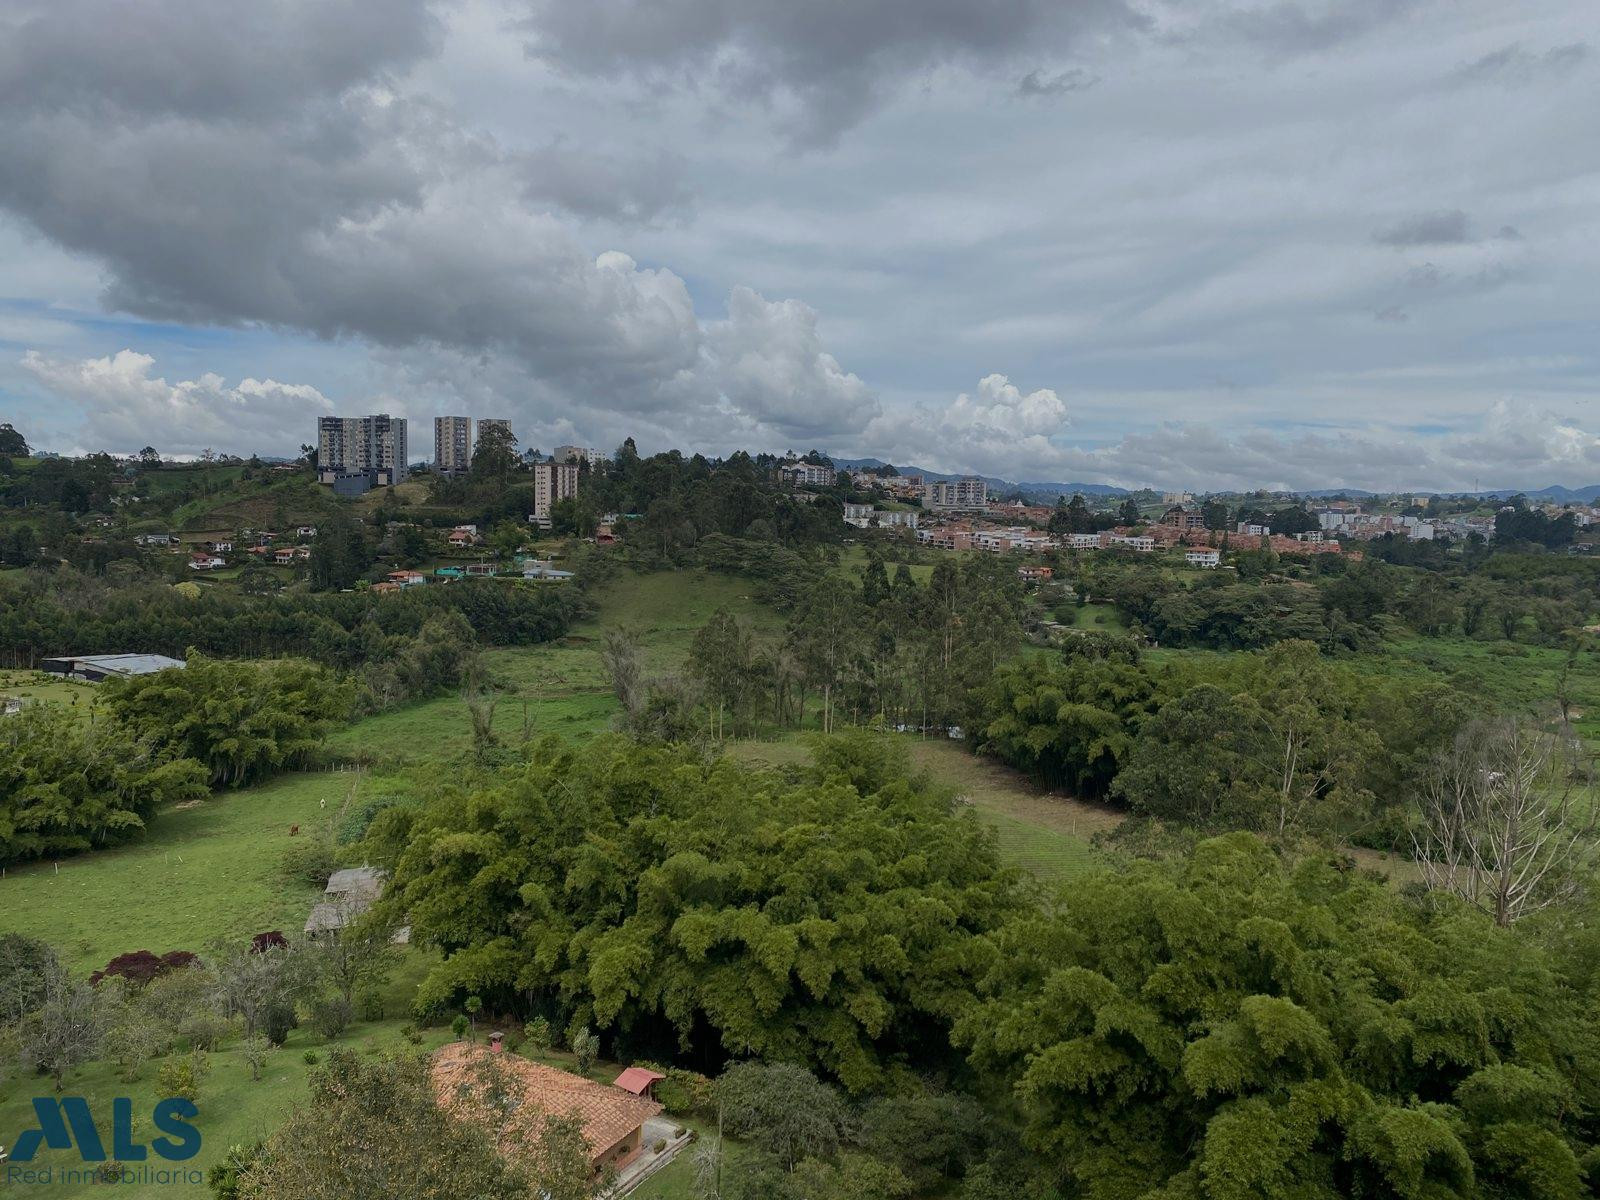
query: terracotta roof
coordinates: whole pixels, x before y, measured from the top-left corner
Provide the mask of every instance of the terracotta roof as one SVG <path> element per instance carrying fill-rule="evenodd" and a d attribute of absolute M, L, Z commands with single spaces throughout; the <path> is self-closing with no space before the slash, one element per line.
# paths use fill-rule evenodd
<path fill-rule="evenodd" d="M 496 1053 L 481 1045 L 459 1042 L 443 1045 L 432 1057 L 430 1074 L 440 1106 L 460 1116 L 493 1122 L 503 1147 L 533 1136 L 546 1116 L 574 1115 L 581 1121 L 585 1139 L 596 1159 L 663 1109 L 655 1101 L 508 1053 Z M 479 1073 L 490 1061 L 519 1087 L 521 1103 L 509 1116 L 488 1112 L 484 1103 L 476 1098 L 482 1090 Z"/>
<path fill-rule="evenodd" d="M 639 1067 L 630 1067 L 623 1070 L 613 1082 L 613 1086 L 635 1095 L 643 1095 L 652 1084 L 665 1079 L 666 1075 Z"/>

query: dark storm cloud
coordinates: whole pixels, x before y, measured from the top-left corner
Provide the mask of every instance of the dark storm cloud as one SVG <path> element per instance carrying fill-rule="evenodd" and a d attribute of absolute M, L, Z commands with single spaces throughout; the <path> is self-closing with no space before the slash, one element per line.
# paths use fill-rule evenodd
<path fill-rule="evenodd" d="M 1459 209 L 1410 215 L 1391 226 L 1376 233 L 1374 237 L 1379 244 L 1396 247 L 1451 245 L 1467 244 L 1473 240 L 1468 215 Z"/>
<path fill-rule="evenodd" d="M 104 264 L 108 307 L 146 317 L 197 324 L 260 324 L 332 339 L 355 336 L 387 347 L 506 354 L 531 375 L 575 393 L 600 394 L 622 411 L 683 410 L 717 404 L 725 377 L 718 345 L 739 345 L 738 400 L 768 411 L 785 403 L 785 386 L 808 395 L 810 412 L 840 412 L 823 401 L 837 392 L 871 416 L 858 385 L 819 346 L 810 309 L 778 307 L 760 322 L 700 323 L 683 280 L 669 270 L 640 268 L 626 254 L 588 252 L 554 210 L 621 221 L 653 219 L 689 204 L 676 159 L 661 150 L 637 158 L 555 141 L 533 150 L 510 150 L 459 123 L 446 108 L 407 90 L 401 69 L 434 49 L 433 19 L 418 4 L 262 4 L 215 6 L 159 0 L 145 5 L 30 5 L 6 11 L 0 77 L 0 205 L 63 247 Z M 749 329 L 772 344 L 745 346 Z"/>
<path fill-rule="evenodd" d="M 605 77 L 634 77 L 654 82 L 705 84 L 735 97 L 793 104 L 792 127 L 805 140 L 826 141 L 862 119 L 904 77 L 944 64 L 979 65 L 1003 61 L 1043 43 L 1058 52 L 1085 35 L 1142 26 L 1145 21 L 1126 0 L 996 0 L 977 5 L 968 0 L 705 0 L 527 0 L 528 52 L 562 71 Z"/>
<path fill-rule="evenodd" d="M 1591 50 L 1587 43 L 1579 41 L 1556 46 L 1541 52 L 1531 51 L 1519 43 L 1512 44 L 1490 53 L 1462 67 L 1455 75 L 1462 82 L 1490 82 L 1515 85 L 1529 84 L 1541 76 L 1561 73 L 1579 65 L 1589 57 Z"/>
<path fill-rule="evenodd" d="M 0 109 L 11 111 L 90 111 L 121 117 L 129 114 L 259 118 L 298 109 L 310 95 L 334 95 L 386 68 L 402 67 L 437 48 L 443 30 L 423 0 L 290 0 L 274 4 L 253 0 L 149 0 L 109 4 L 94 0 L 9 0 L 0 10 Z"/>
<path fill-rule="evenodd" d="M 1099 78 L 1083 68 L 1075 67 L 1051 74 L 1036 69 L 1023 76 L 1018 84 L 1017 91 L 1019 95 L 1032 98 L 1051 97 L 1088 89 L 1099 82 Z"/>

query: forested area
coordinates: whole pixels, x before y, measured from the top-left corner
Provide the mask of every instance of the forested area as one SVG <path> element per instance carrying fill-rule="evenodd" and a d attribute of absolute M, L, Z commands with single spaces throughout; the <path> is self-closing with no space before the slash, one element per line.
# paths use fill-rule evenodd
<path fill-rule="evenodd" d="M 293 661 L 259 664 L 211 660 L 195 654 L 185 670 L 172 669 L 105 684 L 103 697 L 92 714 L 51 705 L 29 706 L 0 724 L 0 862 L 73 853 L 113 844 L 141 832 L 160 808 L 206 796 L 213 787 L 234 787 L 306 763 L 330 727 L 348 718 L 355 688 L 319 665 Z"/>
<path fill-rule="evenodd" d="M 33 704 L 0 723 L 0 862 L 51 859 L 130 842 L 167 809 L 223 791 L 258 800 L 319 760 L 328 731 L 369 716 L 391 746 L 440 739 L 361 800 L 314 775 L 273 869 L 297 898 L 358 862 L 390 872 L 378 909 L 328 944 L 264 928 L 259 944 L 160 945 L 116 955 L 85 983 L 40 945 L 0 941 L 0 1056 L 59 1082 L 91 1060 L 162 1061 L 176 1088 L 197 1087 L 207 1053 L 227 1045 L 254 1077 L 297 1025 L 333 1042 L 378 1013 L 394 927 L 411 931 L 399 1059 L 327 1049 L 306 1104 L 261 1142 L 233 1147 L 212 1180 L 219 1196 L 309 1197 L 334 1177 L 355 1197 L 386 1192 L 346 1163 L 356 1145 L 378 1146 L 441 1197 L 592 1194 L 581 1138 L 555 1121 L 513 1155 L 442 1110 L 416 1048 L 503 1031 L 508 1053 L 559 1051 L 583 1074 L 600 1056 L 660 1067 L 662 1103 L 701 1134 L 690 1154 L 695 1200 L 1094 1200 L 1273 1197 L 1572 1198 L 1600 1190 L 1600 944 L 1592 929 L 1600 845 L 1592 748 L 1594 561 L 1564 554 L 1560 521 L 1512 505 L 1494 542 L 1452 546 L 1378 538 L 1355 555 L 1285 556 L 1233 545 L 1225 572 L 1119 551 L 1031 557 L 1054 577 L 1020 579 L 1017 556 L 935 552 L 841 524 L 844 484 L 812 501 L 776 487 L 766 458 L 638 457 L 627 445 L 552 514 L 561 537 L 617 512 L 618 546 L 567 549 L 578 577 L 559 587 L 484 580 L 374 594 L 376 562 L 419 556 L 398 516 L 522 518 L 526 485 L 509 453 L 435 485 L 425 508 L 382 497 L 362 521 L 322 522 L 304 581 L 267 595 L 246 586 L 170 587 L 140 563 L 79 571 L 74 558 L 0 576 L 0 657 L 23 666 L 48 653 L 138 650 L 187 657 L 189 668 L 102 685 L 92 706 Z M 1000 762 L 1099 819 L 1070 876 L 1037 872 L 972 796 L 911 767 L 907 747 Z M 1138 519 L 1134 503 L 1060 504 L 1051 524 L 1076 531 Z M 1206 512 L 1217 530 L 1249 516 L 1288 529 L 1306 509 L 1249 499 Z M 522 725 L 493 719 L 500 688 L 559 692 Z M 699 584 L 703 598 L 660 615 L 656 598 Z M 28 487 L 63 488 L 73 472 L 30 467 Z M 30 522 L 62 524 L 64 513 L 29 493 Z M 746 761 L 750 739 L 772 739 L 777 767 Z M 503 1082 L 481 1079 L 473 1103 L 507 1104 Z M 480 651 L 561 643 L 520 657 Z"/>
<path fill-rule="evenodd" d="M 374 659 L 387 638 L 414 638 L 433 618 L 459 613 L 482 645 L 525 645 L 557 638 L 582 609 L 582 594 L 569 589 L 524 588 L 491 581 L 463 580 L 446 587 L 408 589 L 396 594 L 287 592 L 270 596 L 253 596 L 215 587 L 193 595 L 161 583 L 112 584 L 60 570 L 0 577 L 0 656 L 12 666 L 31 666 L 38 658 L 63 653 L 161 653 L 180 658 L 189 647 L 219 657 L 303 656 L 329 665 L 346 666 Z"/>
<path fill-rule="evenodd" d="M 1026 607 L 1022 589 L 1009 563 L 987 559 L 943 560 L 934 567 L 926 584 L 918 584 L 903 563 L 891 578 L 882 558 L 872 557 L 860 587 L 831 573 L 811 572 L 787 594 L 766 593 L 788 618 L 781 640 L 757 639 L 737 615 L 720 611 L 696 636 L 681 674 L 647 677 L 635 642 L 627 630 L 609 631 L 603 658 L 629 730 L 673 739 L 748 734 L 758 727 L 799 728 L 813 712 L 820 730 L 867 722 L 932 729 L 959 724 L 970 710 L 970 698 L 1022 641 Z"/>
<path fill-rule="evenodd" d="M 970 1200 L 1015 1196 L 1581 1196 L 1599 1159 L 1600 1021 L 1591 1002 L 1598 958 L 1584 900 L 1563 919 L 1500 927 L 1448 891 L 1405 893 L 1353 869 L 1340 855 L 1238 832 L 1080 879 L 1057 896 L 998 866 L 990 840 L 933 780 L 912 778 L 895 743 L 857 733 L 818 742 L 813 766 L 760 771 L 663 745 L 609 739 L 578 750 L 549 741 L 475 788 L 445 784 L 423 807 L 386 810 L 371 827 L 368 846 L 396 872 L 386 904 L 447 955 L 418 994 L 422 1010 L 455 1010 L 467 996 L 579 1043 L 595 1031 L 616 1054 L 681 1064 L 712 1077 L 727 1133 L 753 1138 L 760 1152 L 722 1177 L 720 1197 L 908 1196 L 941 1185 Z"/>
<path fill-rule="evenodd" d="M 1151 563 L 1122 561 L 1087 565 L 1079 577 L 1085 593 L 1110 602 L 1139 630 L 1161 645 L 1229 650 L 1261 648 L 1285 639 L 1307 639 L 1329 653 L 1375 651 L 1389 632 L 1407 628 L 1423 635 L 1514 640 L 1550 644 L 1600 609 L 1600 561 L 1505 553 L 1445 558 L 1443 552 L 1397 555 L 1409 560 L 1404 566 L 1385 561 L 1383 543 L 1374 541 L 1370 557 L 1352 564 L 1339 555 L 1317 555 L 1301 565 L 1268 561 L 1275 557 L 1257 550 L 1241 554 L 1237 579 L 1214 574 L 1200 580 L 1183 580 Z"/>

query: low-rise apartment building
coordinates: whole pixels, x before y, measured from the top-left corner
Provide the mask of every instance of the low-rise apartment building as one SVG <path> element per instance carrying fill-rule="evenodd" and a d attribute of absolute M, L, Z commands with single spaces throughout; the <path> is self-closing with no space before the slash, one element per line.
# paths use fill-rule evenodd
<path fill-rule="evenodd" d="M 987 506 L 987 489 L 983 480 L 975 476 L 965 476 L 952 480 L 935 480 L 927 482 L 923 488 L 923 506 L 930 509 L 961 511 L 984 511 Z"/>
<path fill-rule="evenodd" d="M 798 460 L 784 462 L 777 469 L 776 473 L 779 483 L 792 487 L 830 487 L 835 483 L 836 472 L 832 466 L 811 463 Z"/>

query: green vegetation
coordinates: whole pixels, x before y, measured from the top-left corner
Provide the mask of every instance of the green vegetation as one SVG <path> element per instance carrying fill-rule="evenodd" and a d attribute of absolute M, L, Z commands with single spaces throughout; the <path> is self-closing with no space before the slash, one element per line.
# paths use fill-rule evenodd
<path fill-rule="evenodd" d="M 954 1035 L 979 1070 L 999 1073 L 1020 1098 L 1028 1139 L 1060 1186 L 1089 1195 L 1275 1196 L 1280 1195 L 1431 1195 L 1578 1196 L 1593 1134 L 1585 1117 L 1593 1102 L 1593 1018 L 1580 998 L 1589 967 L 1558 961 L 1449 907 L 1431 920 L 1384 887 L 1312 858 L 1288 872 L 1266 847 L 1247 835 L 1204 842 L 1186 863 L 1140 865 L 1077 882 L 1055 911 L 1022 918 L 995 938 L 997 952 L 982 1003 L 962 1018 Z"/>
<path fill-rule="evenodd" d="M 878 1086 L 892 1063 L 933 1067 L 923 1029 L 954 1017 L 950 1004 L 966 989 L 970 941 L 996 925 L 1013 903 L 987 839 L 971 816 L 952 816 L 942 798 L 914 786 L 888 743 L 859 736 L 817 744 L 815 766 L 796 779 L 755 772 L 725 760 L 706 766 L 691 752 L 606 739 L 578 753 L 547 740 L 533 759 L 470 793 L 448 786 L 424 808 L 391 808 L 374 819 L 367 846 L 394 874 L 384 904 L 411 923 L 414 940 L 449 952 L 418 997 L 426 1015 L 478 994 L 503 1007 L 528 992 L 541 998 L 557 1028 L 613 1028 L 635 1054 L 671 1048 L 712 1056 L 751 1054 L 817 1065 L 856 1091 Z"/>
<path fill-rule="evenodd" d="M 1229 548 L 1225 571 L 1180 570 L 1154 556 L 1049 554 L 1053 580 L 1022 584 L 1011 556 L 936 553 L 840 522 L 848 481 L 809 496 L 777 487 L 770 459 L 619 455 L 557 506 L 541 549 L 577 573 L 563 585 L 500 580 L 373 590 L 393 567 L 500 559 L 529 548 L 530 481 L 508 443 L 483 446 L 474 472 L 337 501 L 301 466 L 18 459 L 0 468 L 0 689 L 33 702 L 0 722 L 0 855 L 1 935 L 0 958 L 0 1132 L 29 1124 L 25 1097 L 60 1085 L 104 1111 L 113 1095 L 196 1094 L 219 1195 L 312 1196 L 372 1149 L 441 1196 L 510 1194 L 527 1172 L 555 1199 L 588 1193 L 572 1129 L 502 1159 L 471 1125 L 447 1125 L 413 1055 L 499 1029 L 509 1050 L 607 1080 L 620 1061 L 661 1066 L 660 1099 L 700 1140 L 636 1195 L 667 1200 L 773 1200 L 1335 1196 L 1578 1199 L 1600 1179 L 1593 748 L 1600 736 L 1596 564 L 1567 553 L 1571 521 L 1513 503 L 1490 544 L 1369 543 L 1362 561 Z M 309 563 L 190 579 L 183 556 L 134 544 L 133 530 L 290 530 L 315 523 Z M 37 656 L 65 649 L 183 653 L 190 670 L 92 688 L 27 673 Z M 392 872 L 377 908 L 316 942 L 298 933 L 331 870 L 370 862 Z M 1206 523 L 1309 527 L 1310 512 L 1274 497 L 1206 504 Z M 1151 496 L 1057 506 L 1051 528 L 1090 529 L 1149 518 Z M 485 544 L 447 551 L 445 531 L 475 522 Z M 481 1119 L 513 1099 L 491 1085 L 469 1097 Z M 361 1172 L 340 1193 L 391 1193 Z M 605 546 L 577 543 L 617 512 Z"/>
<path fill-rule="evenodd" d="M 153 950 L 198 949 L 216 940 L 237 940 L 271 928 L 289 931 L 302 927 L 316 889 L 284 876 L 281 863 L 284 853 L 347 803 L 358 808 L 375 799 L 395 794 L 400 782 L 357 772 L 321 772 L 291 775 L 161 812 L 145 836 L 127 845 L 71 859 L 8 868 L 0 886 L 0 927 L 41 937 L 57 947 L 69 967 L 84 971 L 100 966 L 117 953 L 143 946 Z"/>

